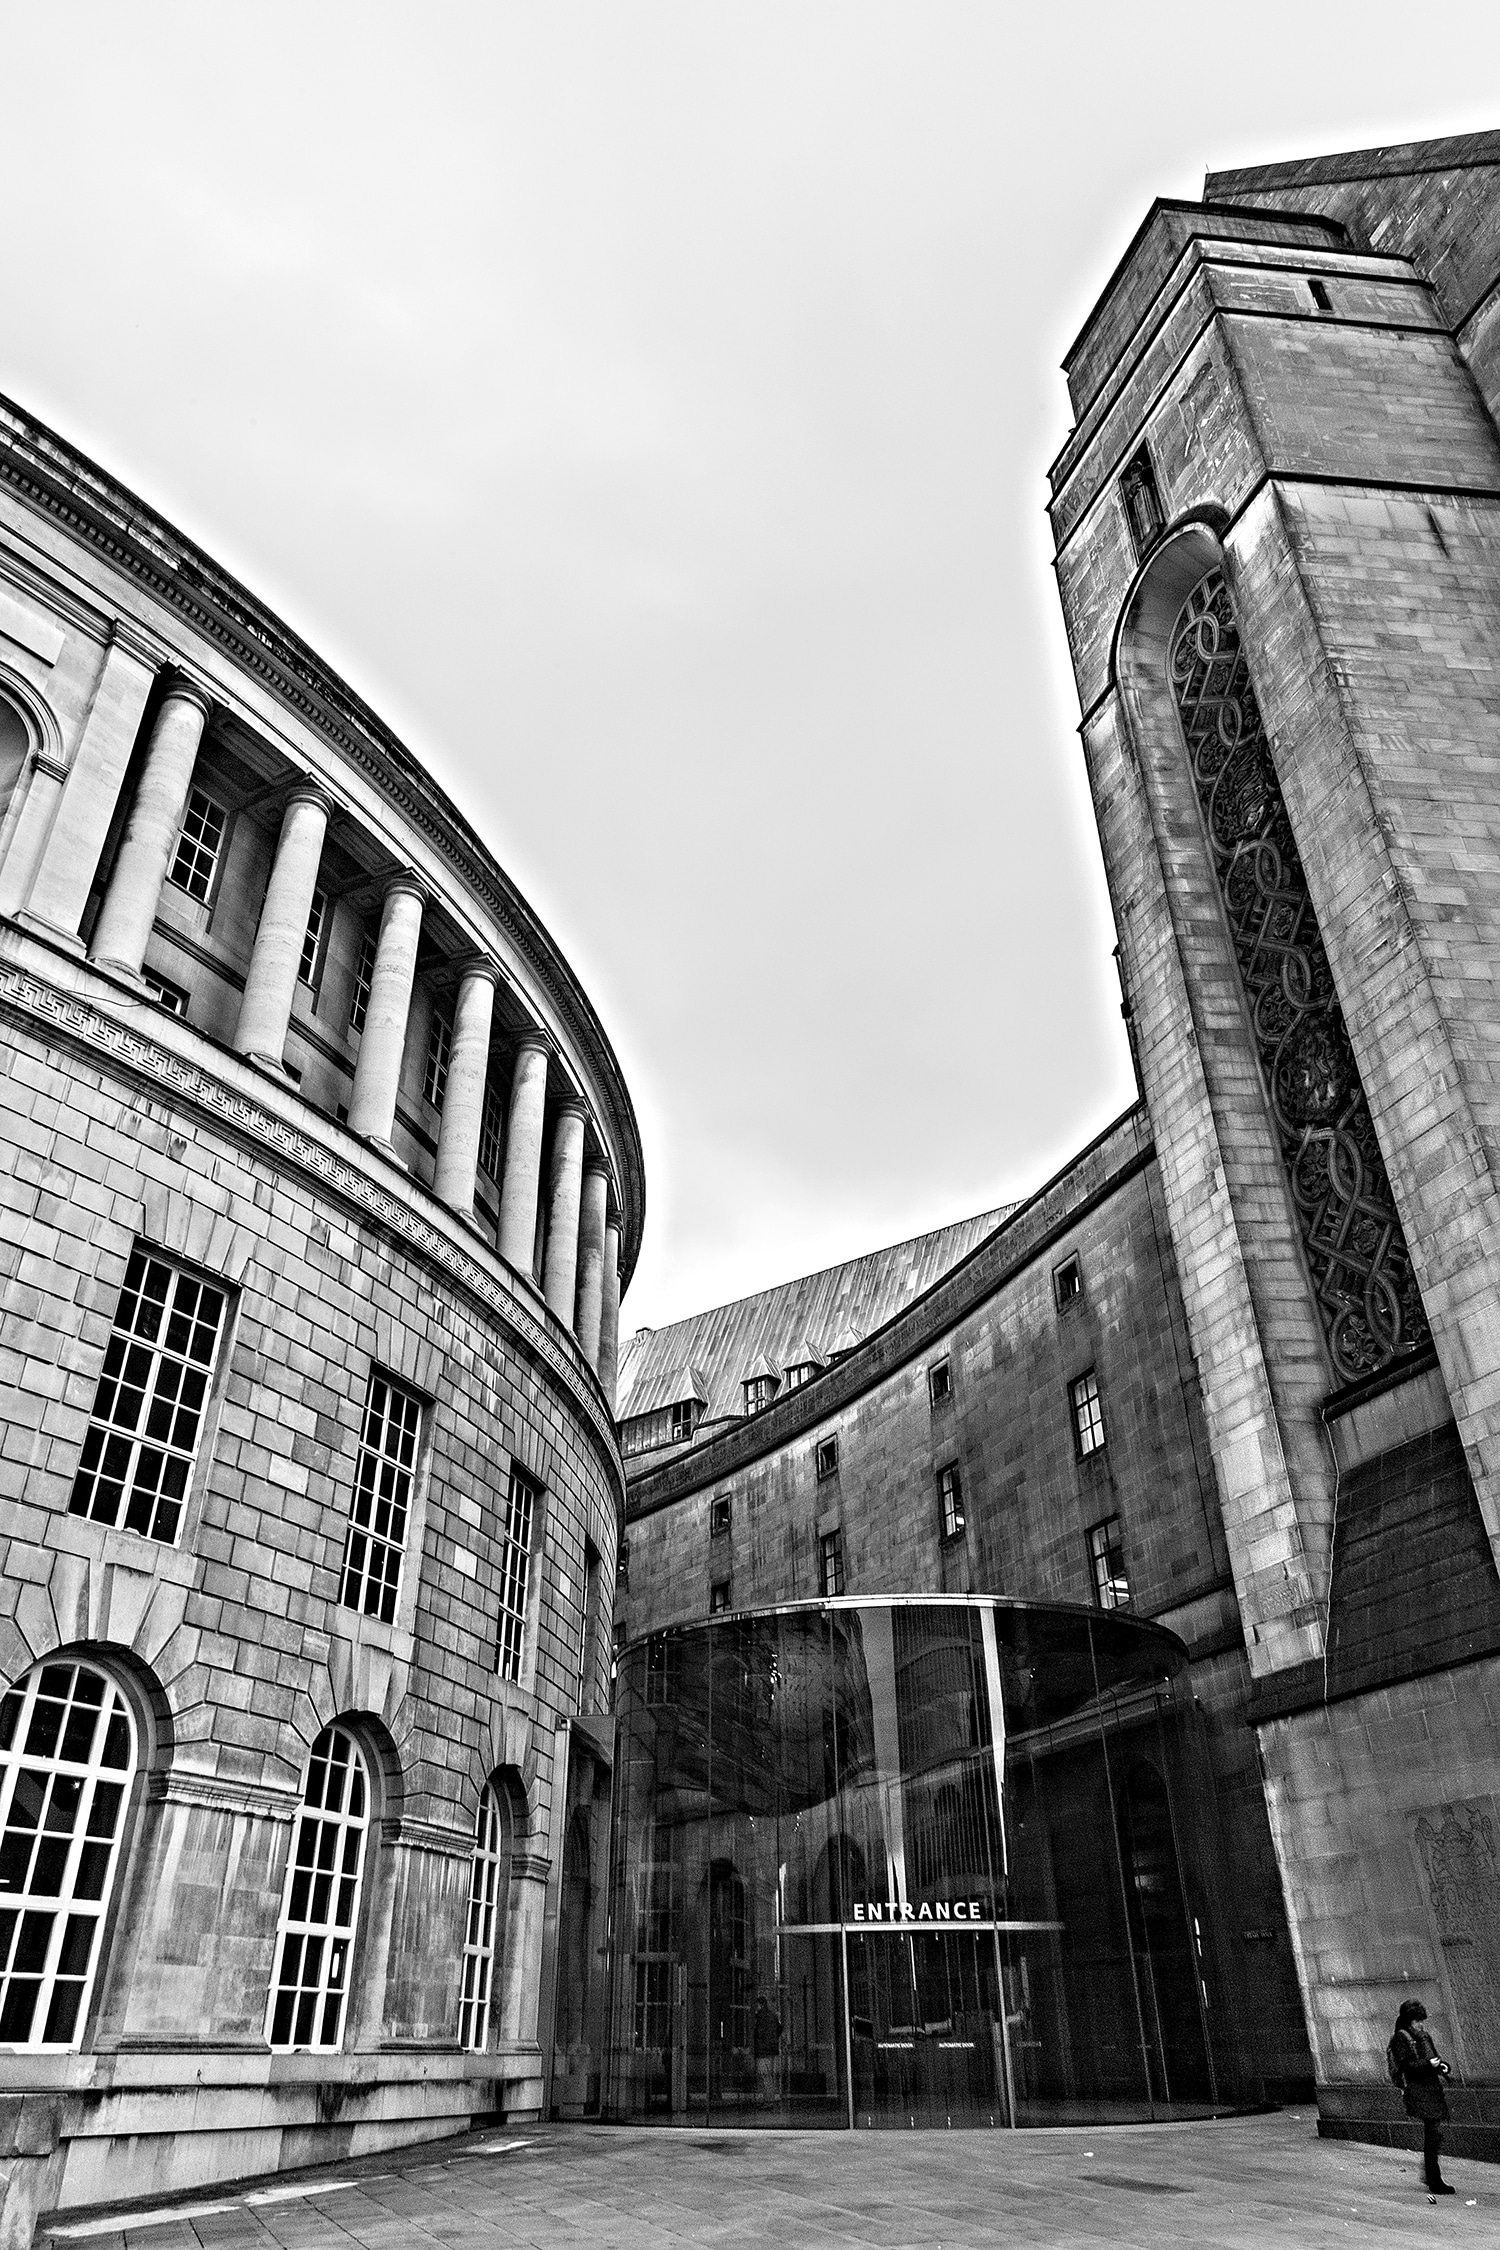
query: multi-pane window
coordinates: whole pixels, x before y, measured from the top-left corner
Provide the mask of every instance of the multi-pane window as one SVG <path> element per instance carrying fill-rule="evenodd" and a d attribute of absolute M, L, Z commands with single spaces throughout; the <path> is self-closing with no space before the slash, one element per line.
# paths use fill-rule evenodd
<path fill-rule="evenodd" d="M 665 1705 L 674 1700 L 675 1672 L 674 1643 L 664 1634 L 658 1634 L 647 1643 L 645 1700 L 648 1705 Z"/>
<path fill-rule="evenodd" d="M 367 926 L 362 935 L 350 1012 L 349 1028 L 352 1033 L 361 1034 L 365 1028 L 376 960 L 377 940 L 375 932 Z"/>
<path fill-rule="evenodd" d="M 842 1595 L 845 1582 L 843 1537 L 841 1527 L 822 1534 L 820 1541 L 820 1590 L 825 1597 Z"/>
<path fill-rule="evenodd" d="M 814 1362 L 801 1362 L 785 1368 L 783 1380 L 784 1387 L 790 1391 L 802 1387 L 816 1375 L 819 1370 Z"/>
<path fill-rule="evenodd" d="M 458 2041 L 465 2051 L 484 2052 L 489 2044 L 491 2006 L 503 1944 L 508 1857 L 504 1815 L 497 1791 L 486 1785 L 479 1799 L 464 1947 Z"/>
<path fill-rule="evenodd" d="M 419 1400 L 383 1375 L 372 1371 L 360 1443 L 342 1573 L 341 1600 L 344 1605 L 391 1623 L 394 1617 L 410 1505 L 421 1416 Z"/>
<path fill-rule="evenodd" d="M 1105 1436 L 1098 1382 L 1095 1371 L 1091 1369 L 1070 1384 L 1070 1398 L 1077 1456 L 1082 1459 L 1103 1448 Z"/>
<path fill-rule="evenodd" d="M 148 967 L 143 967 L 140 973 L 143 982 L 161 1007 L 168 1013 L 181 1017 L 186 1017 L 189 995 L 185 988 L 178 986 Z"/>
<path fill-rule="evenodd" d="M 442 1015 L 434 1013 L 431 1020 L 424 1078 L 424 1097 L 431 1106 L 441 1112 L 444 1103 L 451 1050 L 451 1025 Z"/>
<path fill-rule="evenodd" d="M 311 987 L 314 982 L 320 945 L 327 916 L 328 902 L 326 893 L 317 889 L 313 895 L 299 963 L 299 981 Z"/>
<path fill-rule="evenodd" d="M 684 1441 L 692 1436 L 697 1415 L 697 1402 L 691 1399 L 673 1403 L 670 1409 L 671 1440 L 675 1442 Z"/>
<path fill-rule="evenodd" d="M 479 1168 L 497 1185 L 501 1180 L 504 1127 L 503 1108 L 498 1090 L 493 1082 L 487 1080 L 483 1102 L 478 1156 Z"/>
<path fill-rule="evenodd" d="M 815 1451 L 815 1473 L 818 1481 L 824 1481 L 837 1473 L 839 1461 L 838 1441 L 836 1436 L 831 1436 L 818 1442 Z"/>
<path fill-rule="evenodd" d="M 775 1398 L 778 1386 L 778 1379 L 771 1375 L 761 1375 L 746 1380 L 743 1385 L 746 1415 L 754 1414 L 766 1408 Z"/>
<path fill-rule="evenodd" d="M 945 1358 L 931 1365 L 928 1371 L 928 1381 L 930 1404 L 935 1407 L 947 1401 L 952 1394 L 951 1366 L 949 1360 Z"/>
<path fill-rule="evenodd" d="M 331 1725 L 315 1741 L 290 1858 L 278 1939 L 278 1964 L 269 2013 L 268 2042 L 273 2049 L 337 2049 L 341 2040 L 369 1817 L 369 1784 L 364 1758 L 350 1733 Z"/>
<path fill-rule="evenodd" d="M 201 903 L 207 900 L 222 847 L 226 822 L 225 810 L 200 789 L 192 789 L 179 834 L 169 876 L 170 881 Z"/>
<path fill-rule="evenodd" d="M 944 1538 L 953 1538 L 964 1532 L 966 1522 L 962 1492 L 960 1472 L 955 1464 L 942 1469 L 939 1475 L 939 1490 L 942 1510 L 943 1534 Z"/>
<path fill-rule="evenodd" d="M 225 1315 L 225 1292 L 139 1246 L 129 1260 L 69 1504 L 70 1512 L 113 1527 L 123 1520 L 125 1528 L 170 1544 L 177 1534 Z"/>
<path fill-rule="evenodd" d="M 711 1585 L 710 1598 L 710 1614 L 715 1615 L 728 1611 L 731 1605 L 731 1581 L 727 1578 L 714 1581 Z"/>
<path fill-rule="evenodd" d="M 1114 1515 L 1090 1528 L 1088 1538 L 1094 1597 L 1100 1609 L 1112 1610 L 1126 1606 L 1130 1600 L 1130 1587 L 1125 1567 L 1120 1519 Z"/>
<path fill-rule="evenodd" d="M 67 2048 L 78 2043 L 115 1867 L 124 1805 L 135 1762 L 134 1729 L 125 1699 L 109 1679 L 85 1664 L 65 1663 L 40 1666 L 0 1698 L 0 2047 Z"/>
<path fill-rule="evenodd" d="M 531 1543 L 538 1487 L 519 1470 L 513 1468 L 507 1493 L 501 1555 L 501 1595 L 497 1650 L 497 1671 L 502 1679 L 519 1680 L 522 1674 L 530 1576 Z"/>

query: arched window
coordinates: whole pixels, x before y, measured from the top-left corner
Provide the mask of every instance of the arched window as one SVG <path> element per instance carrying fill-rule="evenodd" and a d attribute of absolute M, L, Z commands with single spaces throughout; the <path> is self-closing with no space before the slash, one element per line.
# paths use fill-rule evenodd
<path fill-rule="evenodd" d="M 0 697 L 0 816 L 4 813 L 25 766 L 26 758 L 31 746 L 30 733 L 19 713 L 7 698 Z"/>
<path fill-rule="evenodd" d="M 38 1666 L 0 1699 L 0 2047 L 68 2048 L 78 2044 L 98 1955 L 100 1929 L 111 1893 L 125 1801 L 136 1762 L 135 1730 L 126 1700 L 108 1676 L 81 1662 Z"/>
<path fill-rule="evenodd" d="M 458 2044 L 468 2051 L 485 2051 L 489 2042 L 495 1983 L 503 1955 L 510 1838 L 509 1813 L 493 1784 L 482 1789 L 478 1807 L 464 1948 Z"/>
<path fill-rule="evenodd" d="M 278 1966 L 270 2005 L 269 2043 L 273 2049 L 336 2049 L 340 2046 L 361 1887 L 370 1798 L 366 1760 L 352 1735 L 341 1726 L 329 1726 L 314 1742 L 290 1860 L 278 1934 Z"/>

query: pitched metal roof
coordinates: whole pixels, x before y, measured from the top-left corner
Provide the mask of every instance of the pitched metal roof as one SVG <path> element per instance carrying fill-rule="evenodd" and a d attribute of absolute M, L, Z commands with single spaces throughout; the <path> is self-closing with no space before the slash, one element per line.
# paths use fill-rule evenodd
<path fill-rule="evenodd" d="M 1006 1205 L 648 1332 L 640 1331 L 621 1346 L 619 1419 L 660 1410 L 688 1394 L 679 1387 L 686 1366 L 704 1387 L 705 1423 L 744 1413 L 743 1382 L 755 1372 L 775 1372 L 850 1349 L 943 1276 L 1001 1224 L 1014 1206 Z"/>

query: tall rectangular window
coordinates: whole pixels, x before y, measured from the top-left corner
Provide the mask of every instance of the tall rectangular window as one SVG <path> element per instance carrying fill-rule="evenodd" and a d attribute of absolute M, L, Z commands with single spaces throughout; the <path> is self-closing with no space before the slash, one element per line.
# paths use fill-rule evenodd
<path fill-rule="evenodd" d="M 365 1027 L 376 959 L 377 941 L 375 932 L 368 927 L 363 931 L 356 972 L 349 1027 L 352 1033 L 361 1034 Z"/>
<path fill-rule="evenodd" d="M 497 1647 L 497 1670 L 501 1679 L 520 1680 L 522 1670 L 529 1587 L 529 1572 L 532 1532 L 539 1487 L 518 1469 L 512 1469 L 506 1500 L 501 1559 L 501 1600 Z"/>
<path fill-rule="evenodd" d="M 224 1321 L 226 1292 L 138 1245 L 129 1260 L 68 1508 L 71 1513 L 172 1544 L 176 1538 Z"/>
<path fill-rule="evenodd" d="M 1096 1373 L 1092 1368 L 1069 1386 L 1077 1457 L 1083 1459 L 1104 1447 L 1105 1435 L 1099 1389 Z"/>
<path fill-rule="evenodd" d="M 837 1528 L 822 1535 L 820 1542 L 820 1590 L 825 1597 L 843 1594 L 845 1584 L 842 1528 Z"/>
<path fill-rule="evenodd" d="M 390 1624 L 394 1618 L 413 1482 L 421 1413 L 419 1400 L 382 1374 L 371 1372 L 343 1564 L 341 1595 L 343 1604 Z"/>
<path fill-rule="evenodd" d="M 1091 1527 L 1088 1536 L 1094 1599 L 1101 1609 L 1112 1610 L 1127 1606 L 1130 1600 L 1130 1588 L 1124 1562 L 1120 1518 L 1113 1516 Z"/>
<path fill-rule="evenodd" d="M 435 1012 L 431 1020 L 424 1083 L 424 1096 L 430 1105 L 440 1112 L 444 1103 L 451 1048 L 451 1027 L 445 1018 Z"/>
<path fill-rule="evenodd" d="M 1147 448 L 1143 445 L 1126 467 L 1121 478 L 1121 495 L 1138 561 L 1143 561 L 1164 530 L 1164 518 L 1151 456 Z"/>
<path fill-rule="evenodd" d="M 487 1081 L 484 1096 L 478 1157 L 480 1169 L 497 1185 L 501 1183 L 504 1122 L 502 1105 L 497 1088 L 492 1081 Z"/>
<path fill-rule="evenodd" d="M 299 982 L 311 987 L 314 982 L 320 945 L 327 914 L 328 899 L 324 891 L 316 890 L 313 895 L 299 963 Z"/>
<path fill-rule="evenodd" d="M 966 1523 L 959 1468 L 951 1464 L 939 1473 L 939 1489 L 942 1508 L 943 1536 L 948 1539 L 954 1538 L 964 1532 Z"/>
<path fill-rule="evenodd" d="M 201 903 L 207 900 L 222 847 L 227 816 L 224 808 L 199 789 L 192 789 L 179 834 L 169 876 L 170 881 Z"/>

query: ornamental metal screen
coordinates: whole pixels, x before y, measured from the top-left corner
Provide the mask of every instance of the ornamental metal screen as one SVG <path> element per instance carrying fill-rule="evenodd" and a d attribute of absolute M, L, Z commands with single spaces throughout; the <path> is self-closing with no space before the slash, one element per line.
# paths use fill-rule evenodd
<path fill-rule="evenodd" d="M 1338 1376 L 1348 1384 L 1381 1372 L 1429 1344 L 1429 1329 L 1252 687 L 1227 585 L 1215 569 L 1192 592 L 1173 630 L 1168 670 L 1251 1016 L 1256 1047 L 1329 1348 Z"/>

